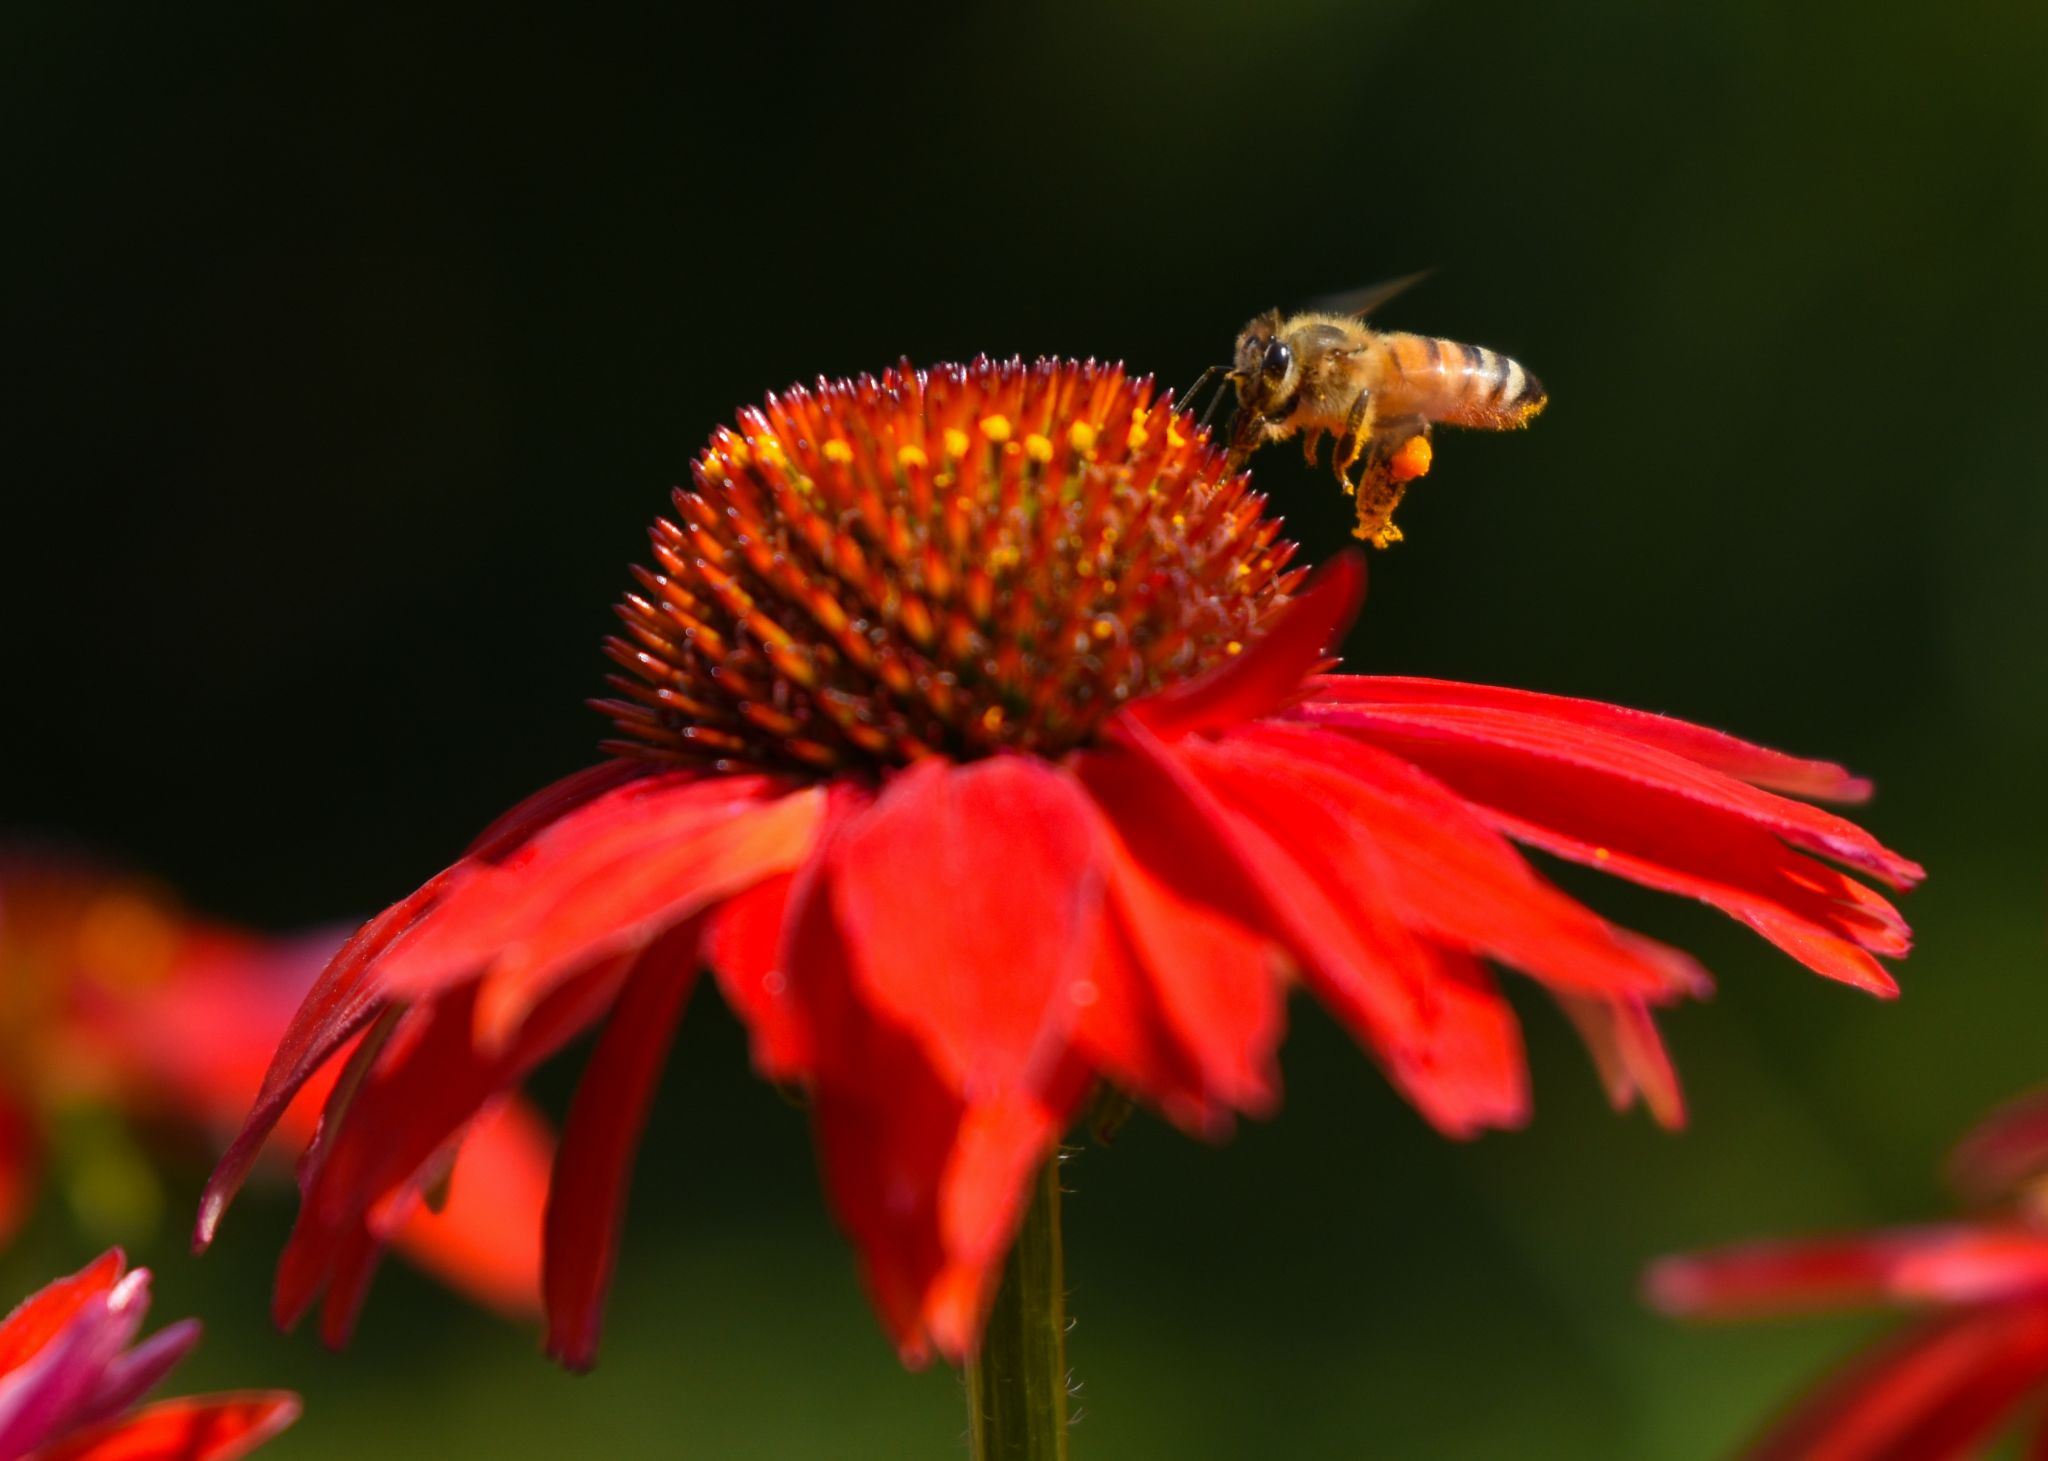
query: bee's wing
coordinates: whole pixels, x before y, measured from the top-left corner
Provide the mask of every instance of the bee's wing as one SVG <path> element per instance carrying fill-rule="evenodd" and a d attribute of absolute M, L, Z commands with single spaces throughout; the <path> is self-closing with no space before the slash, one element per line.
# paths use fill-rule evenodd
<path fill-rule="evenodd" d="M 1322 297 L 1310 303 L 1309 308 L 1317 312 L 1350 315 L 1363 318 L 1434 273 L 1434 268 L 1416 272 L 1356 289 Z"/>

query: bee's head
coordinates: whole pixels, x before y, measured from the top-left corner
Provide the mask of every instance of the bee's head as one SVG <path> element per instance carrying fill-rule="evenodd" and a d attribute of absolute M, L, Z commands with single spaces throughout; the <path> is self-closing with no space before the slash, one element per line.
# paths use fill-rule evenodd
<path fill-rule="evenodd" d="M 1274 407 L 1292 394 L 1297 381 L 1298 365 L 1293 352 L 1279 334 L 1280 316 L 1276 310 L 1252 320 L 1239 335 L 1234 352 L 1233 368 L 1227 376 L 1235 388 L 1241 413 L 1248 421 L 1272 415 Z"/>

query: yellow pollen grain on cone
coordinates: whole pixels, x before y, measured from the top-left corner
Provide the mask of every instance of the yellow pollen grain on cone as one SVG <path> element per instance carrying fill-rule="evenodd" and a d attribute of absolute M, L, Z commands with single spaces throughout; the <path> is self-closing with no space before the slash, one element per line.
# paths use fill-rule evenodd
<path fill-rule="evenodd" d="M 1235 656 L 1242 652 L 1243 646 L 1241 642 L 1236 640 L 1231 640 L 1226 643 L 1224 647 L 1227 654 Z"/>
<path fill-rule="evenodd" d="M 1076 421 L 1069 429 L 1067 438 L 1070 446 L 1076 451 L 1085 453 L 1093 449 L 1096 443 L 1098 434 L 1095 428 L 1088 423 Z"/>
<path fill-rule="evenodd" d="M 965 432 L 957 428 L 947 428 L 943 434 L 944 447 L 950 457 L 957 458 L 965 456 L 971 444 L 970 440 Z"/>
<path fill-rule="evenodd" d="M 920 447 L 913 445 L 906 445 L 898 449 L 897 456 L 898 463 L 907 468 L 923 469 L 928 466 L 928 456 Z"/>
<path fill-rule="evenodd" d="M 1005 443 L 1009 441 L 1012 433 L 1012 426 L 1005 414 L 993 413 L 981 419 L 977 425 L 984 436 L 992 442 Z"/>
<path fill-rule="evenodd" d="M 1170 448 L 1177 449 L 1185 445 L 1187 438 L 1174 427 L 1169 426 L 1167 434 L 1167 440 Z"/>
<path fill-rule="evenodd" d="M 754 445 L 754 452 L 759 459 L 771 466 L 780 467 L 786 463 L 787 458 L 779 440 L 772 436 L 763 436 Z"/>
<path fill-rule="evenodd" d="M 1149 441 L 1149 434 L 1141 426 L 1133 424 L 1127 438 L 1129 447 L 1134 450 L 1141 448 Z"/>
<path fill-rule="evenodd" d="M 822 448 L 823 454 L 827 460 L 839 465 L 844 465 L 853 461 L 854 453 L 852 447 L 842 439 L 834 438 L 825 442 Z"/>
<path fill-rule="evenodd" d="M 985 730 L 992 732 L 999 730 L 1004 723 L 1005 717 L 1003 709 L 999 706 L 989 706 L 980 717 L 980 723 Z"/>
<path fill-rule="evenodd" d="M 1026 436 L 1024 446 L 1025 452 L 1032 460 L 1041 464 L 1050 463 L 1054 454 L 1053 443 L 1046 437 L 1037 433 L 1032 433 Z"/>

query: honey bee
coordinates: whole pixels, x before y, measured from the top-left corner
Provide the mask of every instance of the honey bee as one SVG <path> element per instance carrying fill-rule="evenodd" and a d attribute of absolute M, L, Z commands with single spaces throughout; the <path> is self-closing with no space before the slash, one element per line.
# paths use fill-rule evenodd
<path fill-rule="evenodd" d="M 1382 548 L 1403 538 L 1391 517 L 1410 483 L 1430 469 L 1430 430 L 1437 423 L 1500 430 L 1524 426 L 1546 405 L 1547 395 L 1536 377 L 1516 361 L 1492 350 L 1431 336 L 1374 330 L 1363 316 L 1414 280 L 1409 278 L 1353 295 L 1348 309 L 1283 315 L 1277 309 L 1253 319 L 1238 336 L 1226 380 L 1235 388 L 1237 412 L 1230 435 L 1229 465 L 1238 470 L 1258 448 L 1299 434 L 1307 462 L 1314 464 L 1324 435 L 1334 437 L 1330 467 L 1357 503 L 1356 536 Z"/>

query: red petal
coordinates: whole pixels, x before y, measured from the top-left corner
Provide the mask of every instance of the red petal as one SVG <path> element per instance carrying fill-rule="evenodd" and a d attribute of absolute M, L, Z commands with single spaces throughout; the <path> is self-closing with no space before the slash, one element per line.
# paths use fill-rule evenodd
<path fill-rule="evenodd" d="M 1446 1133 L 1464 1137 L 1489 1124 L 1518 1124 L 1526 1109 L 1520 1092 L 1519 1041 L 1504 1005 L 1470 979 L 1471 962 L 1415 936 L 1391 900 L 1377 853 L 1361 840 L 1348 815 L 1302 779 L 1302 767 L 1189 741 L 1180 748 L 1188 764 L 1234 814 L 1233 836 L 1241 853 L 1259 867 L 1259 882 L 1268 889 L 1286 889 L 1300 920 L 1326 930 L 1324 954 L 1303 971 L 1311 987 L 1380 1061 L 1391 1079 Z"/>
<path fill-rule="evenodd" d="M 2040 1386 L 2048 1371 L 2048 1310 L 2038 1305 L 2006 1305 L 1939 1316 L 1915 1325 L 1868 1352 L 1833 1377 L 1747 1453 L 1751 1461 L 1947 1461 L 1966 1456 Z"/>
<path fill-rule="evenodd" d="M 1812 799 L 1854 803 L 1868 799 L 1872 785 L 1831 762 L 1793 757 L 1704 727 L 1665 716 L 1595 701 L 1484 685 L 1411 677 L 1327 675 L 1315 682 L 1316 699 L 1338 704 L 1461 707 L 1517 712 L 1542 721 L 1572 725 L 1652 746 L 1757 786 Z"/>
<path fill-rule="evenodd" d="M 1468 707 L 1332 705 L 1316 701 L 1299 708 L 1302 717 L 1342 728 L 1394 748 L 1427 767 L 1441 761 L 1460 766 L 1512 766 L 1524 777 L 1536 776 L 1540 766 L 1552 766 L 1556 778 L 1623 787 L 1734 817 L 1773 833 L 1792 845 L 1861 869 L 1899 888 L 1911 887 L 1925 876 L 1920 866 L 1886 849 L 1862 828 L 1835 814 L 1767 792 L 1670 751 L 1568 721 L 1554 722 L 1513 712 Z"/>
<path fill-rule="evenodd" d="M 368 924 L 337 953 L 287 1028 L 244 1128 L 218 1166 L 202 1200 L 194 1247 L 210 1243 L 226 1204 L 245 1178 L 264 1141 L 302 1086 L 376 1015 L 393 991 L 392 965 L 419 988 L 474 972 L 513 946 L 511 940 L 534 933 L 540 889 L 494 879 L 489 886 L 508 895 L 506 908 L 476 908 L 473 892 L 457 910 L 452 925 L 440 905 L 499 865 L 481 859 L 531 863 L 540 857 L 533 843 L 548 833 L 555 872 L 560 873 L 564 850 L 593 843 L 608 830 L 648 828 L 634 819 L 636 802 L 650 821 L 689 797 L 692 778 L 678 773 L 649 773 L 643 768 L 609 763 L 581 772 L 538 793 L 486 831 L 472 857 L 454 865 Z M 552 927 L 544 965 L 527 956 L 515 964 L 524 973 L 497 994 L 490 1021 L 499 1027 L 530 1006 L 539 988 L 560 972 L 552 963 L 576 957 L 597 958 L 606 947 L 628 947 L 657 931 L 616 925 L 593 932 L 571 912 Z M 651 916 L 646 903 L 605 905 L 609 916 L 678 920 L 695 904 L 740 876 L 739 859 L 763 851 L 737 833 L 744 846 L 732 866 L 718 869 L 712 888 L 698 888 Z M 759 778 L 720 778 L 720 791 L 695 793 L 700 800 L 767 795 L 769 784 Z M 413 940 L 430 932 L 442 951 L 440 967 L 428 967 L 413 950 Z M 492 945 L 488 936 L 495 926 L 508 940 Z M 793 820 L 801 816 L 801 804 L 782 813 Z M 592 933 L 579 952 L 573 940 Z M 753 870 L 756 877 L 772 874 L 773 867 Z"/>
<path fill-rule="evenodd" d="M 1377 743 L 1390 746 L 1465 797 L 1506 834 L 1550 852 L 1653 887 L 1697 896 L 1753 927 L 1817 971 L 1883 994 L 1896 988 L 1865 950 L 1896 955 L 1906 950 L 1905 924 L 1884 900 L 1831 867 L 1795 852 L 1780 840 L 1786 828 L 1736 804 L 1699 794 L 1703 782 L 1813 816 L 1827 816 L 1643 748 L 1588 747 L 1567 753 L 1510 745 L 1496 738 L 1458 738 L 1406 722 L 1397 727 L 1376 711 L 1368 718 L 1349 710 L 1317 717 Z M 1653 775 L 1660 760 L 1683 770 L 1691 785 Z"/>
<path fill-rule="evenodd" d="M 225 1207 L 246 1178 L 268 1136 L 302 1088 L 349 1041 L 377 1016 L 382 1002 L 369 974 L 379 956 L 417 923 L 448 884 L 454 869 L 449 869 L 373 919 L 344 944 L 320 976 L 284 1032 L 242 1129 L 220 1160 L 203 1194 L 194 1237 L 195 1250 L 203 1250 L 212 1240 Z"/>
<path fill-rule="evenodd" d="M 37 1452 L 34 1461 L 235 1461 L 283 1431 L 297 1419 L 301 1409 L 297 1396 L 282 1391 L 180 1399 L 164 1402 Z"/>
<path fill-rule="evenodd" d="M 1977 1201 L 1987 1201 L 2024 1183 L 2048 1169 L 2048 1091 L 2039 1091 L 2019 1098 L 1993 1112 L 1963 1138 L 1951 1156 L 1950 1171 L 1960 1189 Z"/>
<path fill-rule="evenodd" d="M 868 810 L 854 817 L 826 851 L 835 907 L 857 985 L 876 1006 L 917 1037 L 944 1078 L 969 1097 L 992 1098 L 1041 1077 L 1060 1054 L 1079 1007 L 1074 994 L 1093 965 L 1099 933 L 1104 872 L 1101 828 L 1092 805 L 1073 778 L 1030 757 L 1001 756 L 963 767 L 927 760 L 896 776 Z"/>
<path fill-rule="evenodd" d="M 1123 713 L 1160 738 L 1169 740 L 1244 723 L 1274 712 L 1301 695 L 1310 676 L 1325 663 L 1362 606 L 1365 589 L 1364 560 L 1356 551 L 1346 551 L 1328 562 L 1301 594 L 1278 612 L 1267 630 L 1239 655 L 1208 672 L 1132 703 Z"/>
<path fill-rule="evenodd" d="M 1703 991 L 1709 982 L 1690 957 L 1613 927 L 1536 876 L 1516 851 L 1459 797 L 1405 761 L 1356 740 L 1294 726 L 1252 727 L 1219 742 L 1213 754 L 1263 766 L 1277 780 L 1339 812 L 1351 837 L 1365 846 L 1376 880 L 1404 922 L 1429 940 L 1484 954 L 1552 983 L 1602 995 L 1628 994 L 1658 998 Z"/>
<path fill-rule="evenodd" d="M 2048 1292 L 2048 1237 L 2022 1227 L 1957 1223 L 1813 1239 L 1759 1242 L 1657 1261 L 1645 1274 L 1645 1292 L 1651 1302 L 1669 1312 L 1719 1317 L 1887 1302 L 1977 1303 Z"/>
<path fill-rule="evenodd" d="M 20 1303 L 0 1325 L 0 1377 L 20 1367 L 72 1321 L 89 1302 L 110 1292 L 125 1271 L 125 1256 L 119 1248 L 111 1249 L 76 1274 L 52 1282 Z"/>
<path fill-rule="evenodd" d="M 809 859 L 794 873 L 770 878 L 733 896 L 705 916 L 704 958 L 716 974 L 723 998 L 750 1031 L 755 1069 L 767 1079 L 785 1082 L 806 1080 L 815 1072 L 817 1031 L 833 1029 L 831 1016 L 808 1008 L 792 971 L 790 948 L 795 910 L 807 902 L 826 865 L 825 851 L 849 818 L 872 802 L 869 791 L 847 784 L 830 786 Z M 826 912 L 824 925 L 837 941 L 836 927 Z M 834 987 L 834 998 L 845 992 Z"/>
<path fill-rule="evenodd" d="M 990 1090 L 972 1105 L 935 1071 L 924 1045 L 862 1000 L 852 966 L 853 947 L 834 914 L 839 844 L 825 854 L 829 868 L 818 876 L 798 879 L 787 918 L 787 969 L 804 1017 L 831 1034 L 812 1092 L 811 1110 L 827 1192 L 836 1216 L 856 1245 L 869 1295 L 908 1365 L 922 1364 L 934 1343 L 951 1359 L 962 1358 L 978 1330 L 1001 1254 L 1018 1222 L 1032 1171 L 1056 1143 L 1087 1083 L 1086 1067 L 1063 1055 L 1031 1081 Z"/>
<path fill-rule="evenodd" d="M 1076 756 L 1073 767 L 1109 824 L 1110 903 L 1121 934 L 1095 981 L 1104 996 L 1083 1010 L 1079 1035 L 1129 1088 L 1160 1102 L 1179 1103 L 1168 1115 L 1195 1130 L 1217 1127 L 1229 1106 L 1261 1115 L 1277 1104 L 1278 1079 L 1275 1053 L 1284 1025 L 1283 987 L 1274 963 L 1280 947 L 1271 930 L 1276 920 L 1262 902 L 1237 857 L 1148 757 L 1115 748 Z"/>
<path fill-rule="evenodd" d="M 1443 1134 L 1462 1139 L 1476 1137 L 1487 1129 L 1507 1129 L 1525 1125 L 1531 1112 L 1525 1060 L 1518 1022 L 1483 965 L 1467 954 L 1425 944 L 1421 947 L 1434 964 L 1430 984 L 1433 1012 L 1422 1044 L 1396 1053 L 1388 1063 L 1389 1074 L 1417 1110 Z"/>
<path fill-rule="evenodd" d="M 808 1030 L 793 1005 L 789 979 L 783 964 L 783 928 L 796 874 L 779 874 L 731 897 L 706 916 L 703 958 L 713 972 L 724 1000 L 750 1032 L 755 1070 L 768 1080 L 790 1080 L 810 1071 Z"/>
<path fill-rule="evenodd" d="M 488 1043 L 502 1043 L 537 998 L 563 976 L 598 959 L 641 948 L 657 934 L 724 896 L 796 865 L 808 850 L 824 800 L 817 789 L 785 794 L 776 784 L 753 776 L 709 779 L 648 777 L 594 799 L 539 831 L 502 864 L 466 866 L 414 934 L 383 961 L 381 984 L 392 997 L 420 997 L 485 969 L 485 987 L 478 1000 L 480 1032 Z"/>
<path fill-rule="evenodd" d="M 928 1297 L 946 1267 L 938 1220 L 940 1181 L 960 1123 L 961 1104 L 938 1080 L 917 1048 L 899 1037 L 891 1083 L 885 1091 L 841 1090 L 829 1084 L 818 1086 L 811 1100 L 813 1127 L 827 1194 L 837 1219 L 855 1245 L 868 1295 L 907 1365 L 920 1366 L 930 1354 L 925 1318 Z"/>
<path fill-rule="evenodd" d="M 468 1129 L 446 1201 L 437 1212 L 421 1207 L 398 1231 L 394 1244 L 408 1257 L 471 1296 L 510 1316 L 536 1312 L 540 1305 L 541 1229 L 555 1144 L 545 1122 L 529 1104 L 514 1097 L 489 1111 Z"/>
<path fill-rule="evenodd" d="M 386 1236 L 405 1215 L 430 1176 L 434 1158 L 459 1137 L 465 1126 L 526 1075 L 531 1068 L 600 1016 L 625 974 L 624 960 L 614 960 L 574 977 L 539 1005 L 511 1046 L 499 1054 L 480 1051 L 474 1043 L 475 985 L 468 985 L 408 1011 L 370 1065 L 341 1117 L 331 1111 L 320 1146 L 308 1154 L 299 1219 L 280 1262 L 274 1308 L 280 1323 L 291 1324 L 360 1244 L 358 1233 L 367 1220 Z"/>
<path fill-rule="evenodd" d="M 1142 996 L 1202 1080 L 1205 1106 L 1216 1105 L 1269 1115 L 1278 1099 L 1277 1047 L 1284 1028 L 1284 1006 L 1272 939 L 1219 914 L 1201 898 L 1199 887 L 1174 880 L 1184 869 L 1172 862 L 1151 863 L 1120 839 L 1112 839 L 1110 860 L 1112 904 L 1145 988 Z M 1100 1019 L 1112 1011 L 1099 1001 L 1082 1014 Z"/>
<path fill-rule="evenodd" d="M 1687 1116 L 1677 1075 L 1645 1003 L 1633 1000 L 1606 1000 L 1556 993 L 1557 1000 L 1584 1040 L 1616 1110 L 1627 1110 L 1640 1094 L 1656 1122 L 1670 1130 L 1684 1127 Z"/>
<path fill-rule="evenodd" d="M 487 826 L 466 849 L 465 857 L 496 861 L 522 845 L 532 834 L 591 800 L 633 780 L 657 774 L 649 765 L 618 757 L 573 773 L 530 795 Z"/>
<path fill-rule="evenodd" d="M 1196 1064 L 1194 1057 L 1164 1022 L 1153 976 L 1141 967 L 1120 918 L 1108 918 L 1090 981 L 1097 994 L 1081 1011 L 1074 1034 L 1074 1049 L 1120 1089 L 1139 1095 L 1188 1132 L 1220 1141 L 1229 1131 L 1231 1115 Z"/>
<path fill-rule="evenodd" d="M 573 1370 L 587 1370 L 595 1359 L 604 1302 L 612 1276 L 633 1157 L 645 1125 L 647 1110 L 695 976 L 696 930 L 685 929 L 686 942 L 672 936 L 641 959 L 619 995 L 577 1089 L 563 1137 L 546 1214 L 546 1298 L 549 1354 Z"/>

